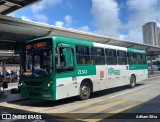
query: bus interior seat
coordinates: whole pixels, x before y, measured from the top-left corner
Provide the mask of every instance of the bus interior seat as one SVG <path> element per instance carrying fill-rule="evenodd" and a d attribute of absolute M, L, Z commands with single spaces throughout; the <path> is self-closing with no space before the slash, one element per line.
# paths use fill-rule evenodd
<path fill-rule="evenodd" d="M 85 64 L 85 59 L 83 58 L 81 58 L 78 63 L 79 64 Z"/>

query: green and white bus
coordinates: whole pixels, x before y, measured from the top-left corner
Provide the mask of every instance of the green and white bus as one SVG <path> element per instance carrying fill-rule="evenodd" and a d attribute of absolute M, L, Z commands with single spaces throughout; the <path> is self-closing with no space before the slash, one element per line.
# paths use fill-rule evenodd
<path fill-rule="evenodd" d="M 70 97 L 75 96 L 79 96 L 83 100 L 89 98 L 91 93 L 94 92 L 110 88 L 126 85 L 130 85 L 130 87 L 135 87 L 136 83 L 148 78 L 148 67 L 146 59 L 146 54 L 145 50 L 140 50 L 110 45 L 91 42 L 89 41 L 75 39 L 55 36 L 47 37 L 35 39 L 30 41 L 26 42 L 24 47 L 21 53 L 21 68 L 20 89 L 23 96 L 29 98 L 45 100 L 56 100 Z"/>

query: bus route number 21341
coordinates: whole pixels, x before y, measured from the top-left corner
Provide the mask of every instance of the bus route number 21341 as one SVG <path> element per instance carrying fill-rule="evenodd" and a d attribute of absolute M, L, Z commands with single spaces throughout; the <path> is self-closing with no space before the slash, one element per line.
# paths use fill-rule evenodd
<path fill-rule="evenodd" d="M 83 74 L 87 74 L 87 70 L 78 70 L 78 74 L 83 75 Z"/>

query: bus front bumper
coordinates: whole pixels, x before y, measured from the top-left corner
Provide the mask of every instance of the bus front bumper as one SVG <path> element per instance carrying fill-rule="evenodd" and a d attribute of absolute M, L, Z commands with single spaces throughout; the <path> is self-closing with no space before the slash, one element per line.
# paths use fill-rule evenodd
<path fill-rule="evenodd" d="M 22 89 L 23 88 L 20 88 L 21 94 L 23 97 L 28 98 L 42 100 L 55 100 L 55 95 L 53 90 L 51 89 L 47 91 L 38 91 L 32 90 L 34 91 L 30 90 L 30 91 Z"/>

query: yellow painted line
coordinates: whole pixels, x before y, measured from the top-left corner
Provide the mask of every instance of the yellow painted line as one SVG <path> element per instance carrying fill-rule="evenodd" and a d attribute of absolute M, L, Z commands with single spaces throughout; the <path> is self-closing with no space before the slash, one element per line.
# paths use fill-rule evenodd
<path fill-rule="evenodd" d="M 112 107 L 119 104 L 126 102 L 126 100 L 120 100 L 118 101 L 113 101 L 109 103 L 97 106 L 95 106 L 88 108 L 84 110 L 77 111 L 76 113 L 91 113 L 96 112 L 96 113 L 104 110 Z"/>
<path fill-rule="evenodd" d="M 83 121 L 88 122 L 97 122 L 101 120 L 102 119 L 83 119 Z"/>
<path fill-rule="evenodd" d="M 75 111 L 74 110 L 83 108 L 96 103 L 104 102 L 104 104 L 107 100 L 107 102 L 111 102 L 114 100 L 109 99 L 111 100 L 103 99 L 99 99 L 95 98 L 97 99 L 91 99 L 83 101 L 77 101 L 76 103 L 72 103 L 68 105 L 68 104 L 56 107 L 51 108 L 47 110 L 41 112 L 44 113 L 44 112 L 47 113 L 67 113 L 71 111 Z"/>
<path fill-rule="evenodd" d="M 0 106 L 11 108 L 22 110 L 28 110 L 26 111 L 37 112 L 35 110 L 39 111 L 34 107 L 30 106 L 29 106 L 15 105 L 17 104 L 4 103 L 6 104 L 1 104 Z"/>
<path fill-rule="evenodd" d="M 123 103 L 127 101 L 122 100 L 120 101 L 114 101 L 113 103 L 113 101 L 109 103 L 103 105 L 95 106 L 82 110 L 73 112 L 73 114 L 74 116 L 69 117 L 72 119 L 76 119 L 79 118 L 77 119 L 81 118 L 79 119 L 84 118 L 86 118 L 89 114 L 89 116 L 93 114 L 98 113 L 104 110 L 108 109 L 112 107 Z M 68 115 L 69 114 L 63 114 L 59 115 L 62 117 L 66 117 L 67 119 Z"/>
<path fill-rule="evenodd" d="M 85 119 L 82 121 L 90 122 L 94 122 L 102 120 L 108 117 L 112 116 L 117 113 L 119 113 L 131 108 L 140 104 L 142 103 L 139 103 L 132 105 L 119 109 L 112 111 L 111 112 L 107 114 L 108 113 L 99 115 L 93 117 L 89 119 Z M 95 119 L 96 118 L 98 119 Z"/>
<path fill-rule="evenodd" d="M 127 107 L 125 107 L 111 112 L 112 113 L 118 113 L 131 108 L 136 106 L 142 103 L 138 103 Z"/>
<path fill-rule="evenodd" d="M 106 100 L 102 99 L 89 99 L 89 100 L 74 102 L 76 103 L 71 103 L 68 105 L 67 103 L 66 105 L 64 104 L 60 106 L 50 107 L 36 107 L 24 105 L 20 105 L 9 103 L 3 102 L 3 104 L 0 104 L 2 106 L 6 107 L 13 108 L 21 110 L 25 110 L 34 112 L 43 113 L 67 113 L 71 111 L 73 111 L 77 109 L 83 108 L 93 104 L 96 103 L 103 102 L 101 101 L 105 102 Z M 112 101 L 110 100 L 108 100 L 108 101 Z"/>
<path fill-rule="evenodd" d="M 17 109 L 18 108 L 19 109 L 23 108 L 24 110 L 23 106 L 12 104 L 4 103 L 6 104 L 1 104 L 0 106 L 12 108 L 16 108 Z"/>
<path fill-rule="evenodd" d="M 37 107 L 29 106 L 19 105 L 8 103 L 3 103 L 5 104 L 1 104 L 0 106 L 11 108 L 20 110 L 24 110 L 32 112 L 38 112 L 43 110 L 44 109 L 46 108 L 42 107 Z"/>
<path fill-rule="evenodd" d="M 95 101 L 87 100 L 85 101 L 87 102 L 81 101 L 75 103 L 71 103 L 68 107 L 68 104 L 64 105 L 66 104 L 60 105 L 62 106 L 48 107 L 36 107 L 24 105 L 20 105 L 9 103 L 3 102 L 3 104 L 0 104 L 0 106 L 6 107 L 13 108 L 21 110 L 25 110 L 34 112 L 45 113 L 65 113 L 73 110 L 76 109 L 80 108 L 85 107 L 94 103 L 99 102 L 98 99 Z"/>
<path fill-rule="evenodd" d="M 77 109 L 79 109 L 87 106 L 93 104 L 97 102 L 94 101 L 90 102 L 92 101 L 88 102 L 84 102 L 80 104 L 76 104 L 68 106 L 68 105 L 62 107 L 58 107 L 50 108 L 50 109 L 45 111 L 45 113 L 65 113 L 76 110 Z M 41 112 L 44 113 L 44 111 Z"/>

